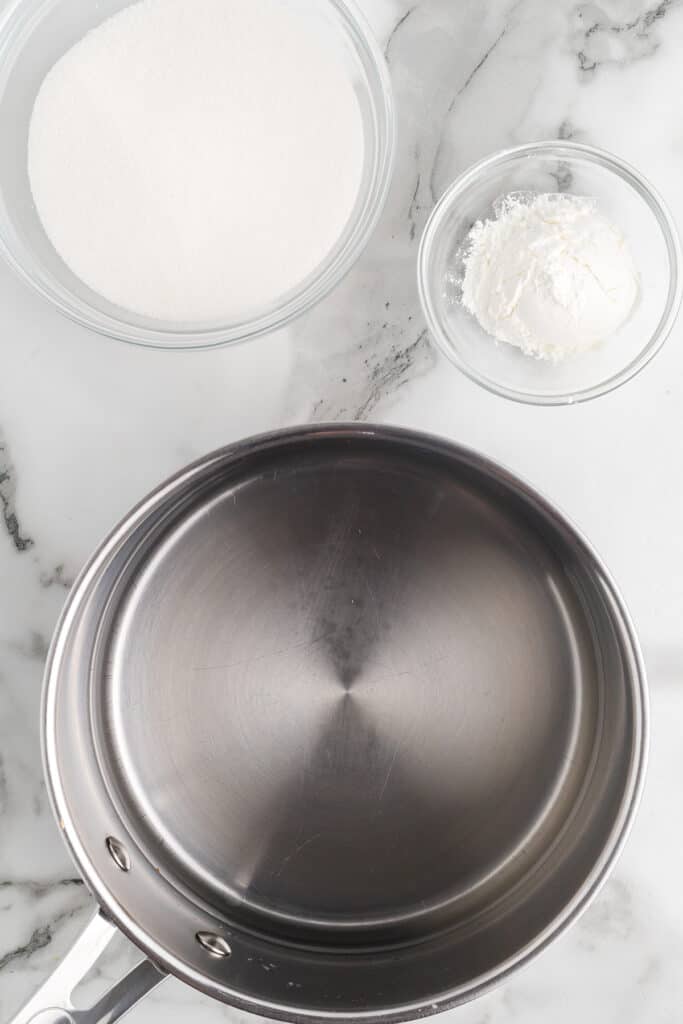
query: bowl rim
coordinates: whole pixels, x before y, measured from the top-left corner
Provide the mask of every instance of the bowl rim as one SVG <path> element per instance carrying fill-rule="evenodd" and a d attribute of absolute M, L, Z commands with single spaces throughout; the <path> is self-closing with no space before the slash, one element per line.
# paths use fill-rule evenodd
<path fill-rule="evenodd" d="M 561 139 L 540 141 L 498 150 L 471 165 L 450 184 L 433 209 L 421 237 L 417 265 L 417 279 L 420 301 L 430 334 L 440 351 L 466 376 L 489 392 L 523 404 L 546 406 L 564 406 L 588 401 L 613 391 L 637 375 L 657 354 L 669 335 L 677 317 L 683 295 L 683 282 L 680 271 L 682 256 L 679 235 L 672 215 L 657 189 L 631 164 L 608 151 L 591 145 Z M 433 247 L 443 225 L 444 218 L 465 191 L 490 170 L 504 164 L 536 156 L 550 154 L 583 160 L 596 164 L 619 177 L 636 192 L 646 204 L 657 222 L 667 251 L 669 274 L 669 285 L 666 302 L 658 324 L 647 343 L 625 367 L 598 383 L 577 391 L 545 393 L 509 387 L 480 372 L 462 357 L 446 332 L 441 329 L 437 315 L 434 292 L 429 282 L 429 265 Z"/>
<path fill-rule="evenodd" d="M 232 323 L 206 326 L 189 324 L 176 328 L 164 326 L 148 327 L 98 309 L 86 300 L 81 300 L 66 286 L 52 287 L 49 275 L 40 275 L 30 245 L 25 253 L 18 252 L 0 217 L 0 255 L 16 274 L 35 292 L 68 319 L 103 336 L 138 346 L 181 351 L 209 349 L 246 342 L 261 335 L 281 329 L 322 301 L 350 271 L 364 250 L 382 214 L 392 181 L 396 158 L 397 120 L 393 86 L 383 51 L 365 15 L 355 0 L 325 0 L 344 34 L 348 37 L 366 72 L 367 90 L 372 113 L 375 150 L 368 188 L 359 192 L 356 208 L 339 238 L 323 260 L 304 280 L 260 312 Z M 37 0 L 37 4 L 22 0 L 12 0 L 0 16 L 0 66 L 10 66 L 29 36 L 57 0 Z"/>

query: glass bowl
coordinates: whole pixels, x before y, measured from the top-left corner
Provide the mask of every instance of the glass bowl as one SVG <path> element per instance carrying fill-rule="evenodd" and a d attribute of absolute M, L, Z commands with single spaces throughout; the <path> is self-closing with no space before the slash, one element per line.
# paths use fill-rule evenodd
<path fill-rule="evenodd" d="M 59 257 L 44 232 L 32 199 L 27 166 L 28 132 L 35 96 L 48 70 L 83 35 L 132 2 L 126 0 L 12 0 L 0 19 L 0 251 L 19 275 L 66 316 L 100 333 L 133 343 L 170 348 L 207 347 L 241 341 L 283 326 L 322 299 L 342 278 L 358 258 L 378 220 L 390 185 L 395 149 L 395 119 L 391 85 L 384 57 L 362 15 L 346 0 L 288 0 L 316 20 L 343 56 L 353 80 L 362 115 L 365 145 L 364 167 L 358 197 L 347 225 L 331 251 L 307 278 L 264 308 L 256 309 L 239 322 L 170 322 L 139 316 L 107 301 L 77 278 Z M 274 172 L 273 187 L 278 188 Z"/>
<path fill-rule="evenodd" d="M 682 298 L 679 276 L 680 246 L 673 220 L 656 192 L 636 170 L 614 156 L 594 148 L 569 142 L 542 142 L 502 151 L 472 166 L 452 184 L 435 207 L 422 236 L 418 260 L 418 288 L 431 335 L 445 355 L 469 377 L 490 391 L 520 402 L 555 405 L 586 401 L 611 391 L 637 374 L 661 347 L 673 324 Z M 565 193 L 595 197 L 602 212 L 626 235 L 640 278 L 640 298 L 629 319 L 616 334 L 592 350 L 556 362 L 530 357 L 511 345 L 494 340 L 454 296 L 452 283 L 466 238 L 475 221 L 493 218 L 496 200 L 515 191 Z"/>

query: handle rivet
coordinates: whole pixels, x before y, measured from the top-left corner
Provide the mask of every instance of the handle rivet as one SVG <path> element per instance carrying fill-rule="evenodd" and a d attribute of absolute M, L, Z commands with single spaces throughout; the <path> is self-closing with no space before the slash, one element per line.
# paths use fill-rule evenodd
<path fill-rule="evenodd" d="M 74 1024 L 74 1019 L 72 1015 L 65 1010 L 57 1009 L 48 1009 L 39 1012 L 31 1018 L 30 1024 Z"/>
<path fill-rule="evenodd" d="M 201 946 L 212 956 L 218 958 L 226 958 L 232 955 L 232 951 L 230 946 L 224 937 L 213 933 L 205 932 L 197 932 L 196 939 Z"/>
<path fill-rule="evenodd" d="M 130 871 L 131 865 L 131 861 L 126 849 L 120 841 L 109 835 L 106 840 L 106 845 L 109 853 L 115 863 L 120 870 L 126 872 Z"/>

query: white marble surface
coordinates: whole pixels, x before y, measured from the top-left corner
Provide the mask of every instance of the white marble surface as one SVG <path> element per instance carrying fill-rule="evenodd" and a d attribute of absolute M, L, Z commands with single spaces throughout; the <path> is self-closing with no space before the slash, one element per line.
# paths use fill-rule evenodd
<path fill-rule="evenodd" d="M 652 689 L 652 747 L 648 784 L 636 828 L 612 879 L 580 923 L 523 973 L 489 996 L 451 1014 L 462 1024 L 570 1024 L 578 1019 L 605 1024 L 673 1024 L 683 1007 L 683 914 L 681 789 L 683 710 L 683 321 L 650 367 L 619 392 L 578 408 L 540 409 L 517 406 L 481 392 L 436 356 L 426 336 L 417 303 L 414 268 L 418 237 L 431 207 L 452 177 L 471 161 L 504 145 L 561 136 L 603 145 L 636 164 L 661 190 L 679 219 L 683 214 L 683 92 L 682 84 L 683 4 L 676 0 L 609 0 L 578 4 L 570 0 L 365 0 L 365 7 L 388 51 L 401 121 L 397 174 L 384 218 L 367 252 L 343 285 L 321 306 L 286 332 L 234 350 L 189 354 L 150 352 L 99 339 L 61 320 L 0 266 L 0 1019 L 4 1020 L 56 964 L 92 910 L 57 834 L 46 799 L 39 753 L 38 702 L 45 648 L 72 578 L 102 535 L 151 486 L 196 455 L 246 434 L 300 421 L 360 418 L 424 428 L 475 446 L 523 474 L 567 511 L 594 541 L 621 584 L 642 638 Z M 132 1012 L 131 1021 L 208 1024 L 241 1016 L 170 980 Z M 123 939 L 102 963 L 101 975 L 113 979 L 132 955 Z"/>

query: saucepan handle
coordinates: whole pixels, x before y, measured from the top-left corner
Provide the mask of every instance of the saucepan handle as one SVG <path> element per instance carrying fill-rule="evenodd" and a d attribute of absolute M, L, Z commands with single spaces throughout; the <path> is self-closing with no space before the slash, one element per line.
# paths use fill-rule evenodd
<path fill-rule="evenodd" d="M 114 1024 L 139 1000 L 163 980 L 165 975 L 147 959 L 140 961 L 126 976 L 116 983 L 91 1007 L 77 1010 L 73 1007 L 72 994 L 118 932 L 114 925 L 97 912 L 60 964 L 39 990 L 16 1015 L 11 1024 Z"/>

